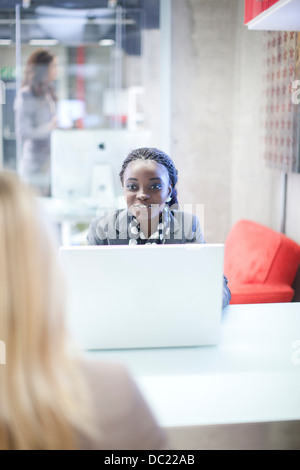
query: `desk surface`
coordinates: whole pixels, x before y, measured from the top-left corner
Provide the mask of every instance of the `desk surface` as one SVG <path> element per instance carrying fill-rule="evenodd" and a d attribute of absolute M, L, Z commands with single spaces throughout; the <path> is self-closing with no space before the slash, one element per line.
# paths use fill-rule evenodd
<path fill-rule="evenodd" d="M 52 197 L 46 198 L 41 197 L 39 200 L 42 208 L 49 216 L 54 221 L 59 223 L 64 222 L 83 222 L 89 223 L 93 217 L 95 217 L 99 208 L 97 204 L 94 200 L 81 198 L 60 199 L 50 198 Z"/>
<path fill-rule="evenodd" d="M 247 423 L 292 420 L 300 420 L 300 303 L 280 304 L 229 305 L 223 312 L 221 343 L 217 346 L 205 347 L 135 350 L 95 351 L 87 353 L 90 357 L 124 363 L 128 367 L 147 399 L 161 425 L 166 427 L 214 424 Z"/>

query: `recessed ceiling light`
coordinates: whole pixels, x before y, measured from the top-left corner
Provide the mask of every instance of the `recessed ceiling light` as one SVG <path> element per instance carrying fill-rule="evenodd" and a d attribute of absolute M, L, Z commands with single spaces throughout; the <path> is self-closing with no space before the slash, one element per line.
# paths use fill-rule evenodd
<path fill-rule="evenodd" d="M 98 42 L 98 44 L 101 46 L 111 46 L 115 45 L 115 41 L 112 39 L 103 39 Z"/>
<path fill-rule="evenodd" d="M 29 41 L 29 45 L 36 46 L 51 46 L 56 45 L 60 42 L 56 39 L 32 39 Z"/>
<path fill-rule="evenodd" d="M 12 44 L 12 40 L 10 39 L 0 39 L 0 45 L 8 45 Z"/>

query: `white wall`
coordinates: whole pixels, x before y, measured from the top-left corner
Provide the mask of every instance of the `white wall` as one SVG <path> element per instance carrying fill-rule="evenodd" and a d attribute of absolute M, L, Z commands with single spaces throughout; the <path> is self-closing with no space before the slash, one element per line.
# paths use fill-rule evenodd
<path fill-rule="evenodd" d="M 260 123 L 262 97 L 263 55 L 263 31 L 249 31 L 244 24 L 244 2 L 240 0 L 172 0 L 172 155 L 179 170 L 180 181 L 179 188 L 181 204 L 192 202 L 205 204 L 205 237 L 208 242 L 223 242 L 233 223 L 242 218 L 249 218 L 278 230 L 280 229 L 282 179 L 280 171 L 267 167 L 263 159 L 263 145 Z M 300 175 L 291 173 L 288 178 L 286 234 L 300 243 L 300 203 Z"/>
<path fill-rule="evenodd" d="M 232 141 L 232 174 L 230 223 L 231 225 L 241 218 L 248 218 L 276 229 L 280 230 L 281 205 L 281 173 L 277 170 L 272 169 L 267 166 L 263 158 L 264 144 L 261 129 L 261 112 L 263 97 L 263 31 L 250 31 L 243 25 L 243 2 L 238 2 L 238 11 L 235 35 L 235 58 L 233 98 L 234 102 L 234 111 Z"/>
<path fill-rule="evenodd" d="M 204 204 L 204 230 L 207 243 L 223 241 L 230 227 L 231 177 L 232 154 L 231 150 L 233 110 L 233 96 L 232 91 L 234 60 L 234 43 L 236 20 L 236 1 L 222 0 L 191 0 L 187 1 L 173 0 L 172 5 L 172 117 L 172 154 L 179 171 L 179 200 L 181 204 Z"/>

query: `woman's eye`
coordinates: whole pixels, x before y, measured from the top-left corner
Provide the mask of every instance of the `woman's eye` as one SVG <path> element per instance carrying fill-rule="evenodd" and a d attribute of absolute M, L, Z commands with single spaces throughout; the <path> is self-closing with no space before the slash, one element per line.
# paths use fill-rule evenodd
<path fill-rule="evenodd" d="M 125 187 L 129 190 L 135 190 L 136 189 L 136 185 L 132 184 L 129 184 Z"/>
<path fill-rule="evenodd" d="M 159 184 L 155 184 L 151 186 L 151 189 L 160 190 L 162 189 L 162 186 Z"/>

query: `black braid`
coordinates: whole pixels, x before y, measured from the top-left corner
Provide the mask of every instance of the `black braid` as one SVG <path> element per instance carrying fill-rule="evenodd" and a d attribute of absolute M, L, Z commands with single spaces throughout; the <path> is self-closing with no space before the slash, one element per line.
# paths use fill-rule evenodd
<path fill-rule="evenodd" d="M 124 173 L 129 163 L 136 160 L 152 160 L 156 162 L 165 166 L 168 171 L 170 183 L 172 187 L 171 201 L 167 203 L 170 206 L 174 205 L 178 205 L 176 184 L 178 180 L 178 172 L 173 162 L 169 156 L 162 151 L 156 148 L 151 148 L 146 147 L 133 150 L 125 159 L 122 165 L 121 170 L 119 174 L 122 185 L 123 185 L 123 181 Z"/>

